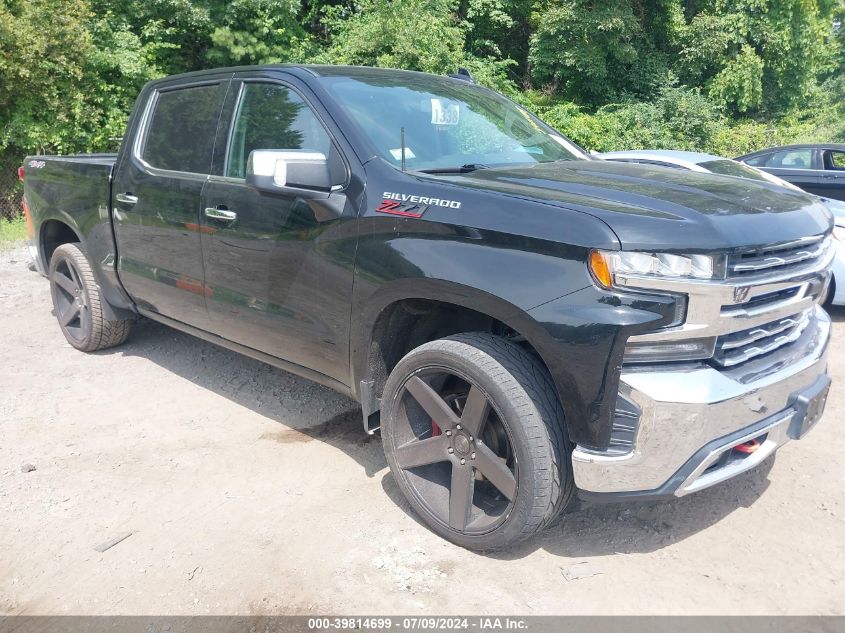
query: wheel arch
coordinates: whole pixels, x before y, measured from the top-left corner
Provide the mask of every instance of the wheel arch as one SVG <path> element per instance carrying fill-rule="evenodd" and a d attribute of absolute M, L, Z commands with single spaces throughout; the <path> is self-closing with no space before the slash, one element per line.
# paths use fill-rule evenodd
<path fill-rule="evenodd" d="M 60 245 L 71 243 L 78 243 L 83 253 L 91 261 L 93 257 L 88 252 L 86 240 L 83 235 L 70 216 L 64 214 L 57 216 L 52 216 L 42 221 L 38 231 L 38 256 L 45 272 L 45 276 L 49 276 L 50 262 L 53 254 Z M 131 303 L 125 300 L 119 290 L 112 285 L 103 283 L 102 270 L 92 262 L 92 268 L 95 279 L 102 293 L 101 307 L 108 320 L 115 321 L 134 317 L 135 312 L 131 308 Z"/>
<path fill-rule="evenodd" d="M 38 242 L 38 250 L 44 270 L 48 272 L 52 255 L 58 247 L 64 244 L 76 242 L 80 243 L 82 250 L 85 251 L 84 241 L 80 232 L 70 217 L 57 216 L 44 219 L 39 227 Z"/>
<path fill-rule="evenodd" d="M 454 282 L 438 280 L 405 280 L 388 283 L 371 297 L 365 309 L 353 316 L 353 332 L 351 350 L 352 384 L 362 405 L 365 426 L 372 428 L 378 424 L 371 416 L 377 415 L 384 386 L 391 370 L 405 354 L 424 343 L 457 333 L 476 331 L 497 334 L 524 347 L 550 372 L 545 356 L 552 353 L 553 340 L 545 329 L 523 309 L 495 295 Z M 568 410 L 567 393 L 572 390 L 562 390 L 555 379 L 558 395 L 564 411 Z"/>

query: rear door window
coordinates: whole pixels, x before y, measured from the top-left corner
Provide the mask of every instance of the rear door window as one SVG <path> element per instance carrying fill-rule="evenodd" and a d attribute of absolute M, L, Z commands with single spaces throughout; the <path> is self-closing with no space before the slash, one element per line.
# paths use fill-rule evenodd
<path fill-rule="evenodd" d="M 153 167 L 164 170 L 205 174 L 209 174 L 216 131 L 226 85 L 226 83 L 196 86 L 161 92 L 157 95 L 142 153 L 143 160 Z"/>
<path fill-rule="evenodd" d="M 826 170 L 845 171 L 845 151 L 826 150 L 824 154 L 824 167 Z"/>

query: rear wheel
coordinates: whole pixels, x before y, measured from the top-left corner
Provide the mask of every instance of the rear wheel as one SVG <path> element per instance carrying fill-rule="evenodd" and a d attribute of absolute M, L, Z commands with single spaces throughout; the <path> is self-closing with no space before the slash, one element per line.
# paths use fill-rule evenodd
<path fill-rule="evenodd" d="M 84 254 L 76 243 L 62 244 L 54 251 L 50 264 L 49 277 L 55 316 L 66 339 L 74 348 L 88 352 L 115 346 L 125 341 L 130 331 L 130 320 L 111 321 L 106 319 L 103 314 L 99 289 L 90 266 Z"/>
<path fill-rule="evenodd" d="M 470 549 L 489 550 L 504 548 L 537 532 L 553 520 L 571 498 L 574 487 L 568 463 L 569 451 L 563 432 L 563 413 L 547 372 L 523 349 L 498 337 L 481 333 L 458 335 L 424 344 L 401 359 L 386 382 L 382 406 L 382 432 L 387 460 L 398 485 L 416 512 L 432 530 L 453 542 Z"/>

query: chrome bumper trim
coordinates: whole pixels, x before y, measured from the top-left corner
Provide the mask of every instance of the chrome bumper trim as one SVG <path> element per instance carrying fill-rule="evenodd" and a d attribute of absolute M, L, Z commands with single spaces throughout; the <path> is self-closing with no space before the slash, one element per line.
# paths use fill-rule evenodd
<path fill-rule="evenodd" d="M 686 478 L 675 492 L 675 496 L 683 496 L 706 488 L 731 478 L 743 472 L 750 470 L 758 465 L 775 452 L 778 448 L 789 440 L 787 431 L 795 413 L 793 409 L 787 409 L 775 417 L 773 421 L 762 428 L 756 428 L 739 438 L 735 438 L 710 452 L 695 468 Z M 740 461 L 728 464 L 709 473 L 705 471 L 718 461 L 724 454 L 739 445 L 759 437 L 765 434 L 766 438 L 757 450 Z"/>
<path fill-rule="evenodd" d="M 826 371 L 827 351 L 830 332 L 830 319 L 819 306 L 811 310 L 810 323 L 796 342 L 769 354 L 736 367 L 720 370 L 703 363 L 623 368 L 619 393 L 637 404 L 642 411 L 633 449 L 625 455 L 612 455 L 577 447 L 571 455 L 576 485 L 582 490 L 599 493 L 618 493 L 655 490 L 664 485 L 703 447 L 781 413 L 786 415 L 791 395 L 809 386 Z M 689 484 L 684 494 L 705 486 Z M 765 447 L 771 453 L 781 444 Z"/>

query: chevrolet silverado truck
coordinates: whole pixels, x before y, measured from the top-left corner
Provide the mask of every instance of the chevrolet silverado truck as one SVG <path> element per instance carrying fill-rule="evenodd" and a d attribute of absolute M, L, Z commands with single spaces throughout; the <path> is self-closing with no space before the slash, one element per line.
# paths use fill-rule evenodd
<path fill-rule="evenodd" d="M 50 284 L 58 325 L 71 346 L 89 352 L 121 344 L 139 315 L 324 384 L 360 402 L 365 430 L 379 431 L 391 473 L 415 513 L 437 534 L 467 548 L 486 551 L 508 546 L 554 522 L 576 496 L 593 501 L 665 499 L 687 495 L 752 469 L 790 439 L 799 439 L 821 418 L 829 388 L 826 359 L 831 322 L 821 307 L 833 254 L 831 213 L 810 196 L 769 183 L 594 159 L 545 123 L 500 94 L 475 84 L 466 72 L 443 76 L 374 68 L 272 65 L 203 71 L 157 80 L 143 87 L 117 155 L 30 156 L 22 167 L 31 254 Z"/>

